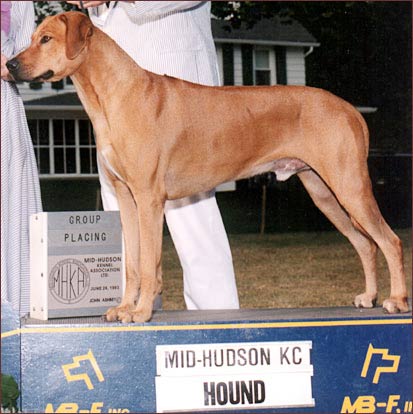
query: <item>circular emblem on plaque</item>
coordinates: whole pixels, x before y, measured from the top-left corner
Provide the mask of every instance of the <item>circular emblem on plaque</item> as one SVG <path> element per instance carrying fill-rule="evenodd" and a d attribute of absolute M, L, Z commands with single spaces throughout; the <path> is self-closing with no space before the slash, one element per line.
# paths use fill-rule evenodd
<path fill-rule="evenodd" d="M 53 297 L 59 302 L 65 304 L 73 304 L 82 300 L 86 295 L 90 286 L 90 278 L 88 270 L 83 263 L 75 259 L 66 259 L 57 263 L 52 269 L 49 276 L 49 290 Z"/>

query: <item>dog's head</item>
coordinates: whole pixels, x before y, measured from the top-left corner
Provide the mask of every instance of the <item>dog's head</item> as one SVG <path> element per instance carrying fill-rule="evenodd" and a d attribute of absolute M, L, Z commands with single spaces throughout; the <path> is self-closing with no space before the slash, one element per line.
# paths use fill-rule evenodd
<path fill-rule="evenodd" d="M 65 77 L 73 74 L 78 68 L 83 60 L 89 44 L 90 38 L 93 33 L 93 26 L 89 18 L 85 15 L 79 12 L 67 12 L 51 17 L 46 18 L 39 26 L 33 35 L 31 45 L 25 50 L 12 59 L 8 61 L 6 65 L 10 73 L 16 81 L 57 81 Z"/>

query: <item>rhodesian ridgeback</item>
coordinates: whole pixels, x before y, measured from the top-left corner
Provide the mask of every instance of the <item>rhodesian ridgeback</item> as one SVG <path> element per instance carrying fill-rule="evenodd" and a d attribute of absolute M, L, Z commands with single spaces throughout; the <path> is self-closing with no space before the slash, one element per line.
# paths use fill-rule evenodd
<path fill-rule="evenodd" d="M 107 310 L 106 317 L 108 321 L 143 322 L 151 318 L 154 298 L 162 290 L 161 259 L 164 204 L 166 200 L 181 198 L 212 189 L 223 182 L 245 178 L 268 171 L 274 171 L 278 180 L 285 180 L 294 174 L 298 175 L 316 205 L 349 240 L 359 254 L 365 275 L 366 290 L 353 300 L 356 307 L 373 308 L 377 298 L 376 254 L 378 245 L 386 258 L 391 278 L 391 296 L 382 303 L 388 313 L 408 311 L 407 295 L 401 242 L 384 220 L 373 195 L 367 164 L 369 137 L 365 121 L 355 108 L 341 99 L 323 90 L 303 86 L 237 87 L 215 87 L 203 86 L 166 76 L 157 75 L 142 69 L 111 39 L 92 24 L 88 17 L 78 12 L 68 12 L 46 19 L 35 32 L 30 46 L 6 64 L 15 80 L 29 81 L 38 80 L 56 81 L 70 75 L 80 98 L 92 122 L 95 131 L 98 156 L 117 193 L 126 249 L 126 289 L 120 306 Z"/>

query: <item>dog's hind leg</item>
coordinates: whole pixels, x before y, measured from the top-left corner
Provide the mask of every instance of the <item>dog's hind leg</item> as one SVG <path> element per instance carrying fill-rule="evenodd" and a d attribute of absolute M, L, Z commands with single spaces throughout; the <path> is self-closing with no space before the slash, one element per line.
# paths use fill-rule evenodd
<path fill-rule="evenodd" d="M 407 300 L 406 278 L 404 273 L 402 243 L 385 221 L 380 211 L 372 191 L 372 186 L 368 172 L 366 150 L 363 146 L 363 141 L 353 134 L 353 140 L 347 139 L 342 141 L 346 146 L 347 162 L 343 162 L 343 147 L 330 151 L 328 160 L 324 160 L 318 167 L 317 171 L 324 171 L 323 179 L 335 195 L 340 204 L 357 226 L 370 236 L 382 251 L 385 257 L 390 273 L 390 283 L 391 287 L 390 298 L 383 302 L 384 310 L 390 313 L 405 312 L 409 311 Z M 346 133 L 344 127 L 340 134 Z"/>
<path fill-rule="evenodd" d="M 377 298 L 377 286 L 376 257 L 377 247 L 375 243 L 355 228 L 350 218 L 340 205 L 332 192 L 320 177 L 314 171 L 310 170 L 297 173 L 300 179 L 315 204 L 326 216 L 344 236 L 346 236 L 356 250 L 360 257 L 365 275 L 366 289 L 364 293 L 357 296 L 354 301 L 356 307 L 370 308 L 374 306 Z"/>
<path fill-rule="evenodd" d="M 386 259 L 390 273 L 391 290 L 390 294 L 390 298 L 383 302 L 384 309 L 390 313 L 403 312 L 408 312 L 406 280 L 404 271 L 402 243 L 395 233 L 391 229 L 385 221 L 380 212 L 372 191 L 370 180 L 361 174 L 344 181 L 340 191 L 336 193 L 338 199 L 354 221 L 375 241 L 382 251 Z"/>
<path fill-rule="evenodd" d="M 130 322 L 131 318 L 130 313 L 134 308 L 139 289 L 139 276 L 138 272 L 139 254 L 139 227 L 137 207 L 129 189 L 122 181 L 115 181 L 114 184 L 120 209 L 121 220 L 125 243 L 126 275 L 126 283 L 124 295 L 121 304 L 117 307 L 111 308 L 106 312 L 105 316 L 108 321 L 113 321 L 120 320 L 123 322 Z"/>

